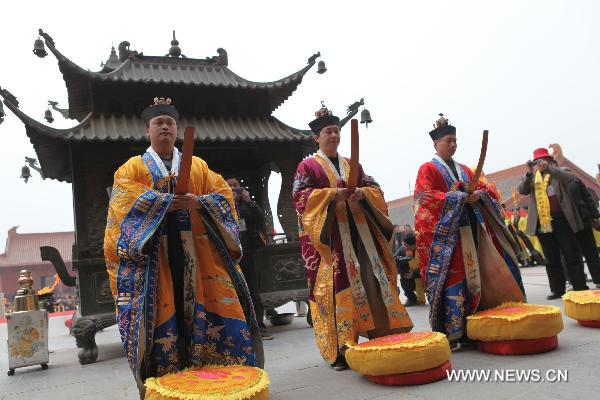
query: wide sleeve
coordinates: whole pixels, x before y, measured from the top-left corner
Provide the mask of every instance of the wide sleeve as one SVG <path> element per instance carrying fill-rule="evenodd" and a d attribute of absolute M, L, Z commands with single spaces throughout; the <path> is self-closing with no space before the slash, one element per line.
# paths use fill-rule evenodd
<path fill-rule="evenodd" d="M 134 157 L 118 169 L 115 174 L 108 210 L 104 241 L 104 255 L 112 289 L 114 295 L 116 284 L 116 276 L 120 259 L 139 260 L 146 256 L 145 245 L 155 232 L 164 217 L 172 199 L 172 194 L 158 192 L 145 184 L 146 179 L 140 165 L 141 159 Z"/>
<path fill-rule="evenodd" d="M 206 196 L 217 195 L 223 198 L 228 203 L 231 208 L 234 206 L 233 193 L 230 187 L 221 175 L 211 170 L 206 163 L 206 162 L 196 157 L 194 165 L 201 176 L 197 177 L 202 181 L 201 191 L 200 196 Z"/>
<path fill-rule="evenodd" d="M 327 234 L 323 234 L 331 229 L 335 215 L 334 207 L 335 203 L 336 188 L 318 188 L 316 184 L 314 174 L 305 160 L 298 165 L 294 179 L 293 190 L 293 199 L 298 218 L 299 230 L 300 237 L 307 235 L 313 244 L 329 245 L 326 241 Z"/>
<path fill-rule="evenodd" d="M 213 228 L 223 241 L 232 259 L 237 262 L 241 257 L 240 234 L 232 191 L 230 187 L 221 175 L 211 170 L 206 163 L 206 162 L 194 156 L 192 168 L 192 173 L 199 201 L 202 207 L 200 213 L 207 224 Z"/>
<path fill-rule="evenodd" d="M 361 189 L 365 200 L 360 204 L 368 207 L 370 214 L 374 217 L 378 227 L 388 241 L 392 239 L 394 226 L 388 216 L 388 209 L 382 189 L 372 176 L 366 174 L 363 169 L 362 165 L 359 165 L 359 181 L 358 185 Z"/>
<path fill-rule="evenodd" d="M 429 163 L 421 166 L 418 172 L 414 190 L 415 210 L 415 227 L 417 243 L 417 251 L 421 269 L 421 276 L 425 276 L 427 267 L 430 261 L 430 253 L 434 237 L 437 231 L 436 242 L 444 243 L 455 234 L 456 226 L 453 221 L 459 217 L 466 200 L 467 194 L 462 191 L 446 191 L 442 185 L 436 177 L 436 168 Z M 437 232 L 438 225 L 443 228 Z"/>

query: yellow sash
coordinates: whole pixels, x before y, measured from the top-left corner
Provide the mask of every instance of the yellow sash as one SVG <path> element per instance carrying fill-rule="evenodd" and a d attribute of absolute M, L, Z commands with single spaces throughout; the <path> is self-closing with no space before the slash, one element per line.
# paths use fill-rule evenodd
<path fill-rule="evenodd" d="M 534 187 L 536 199 L 536 205 L 539 217 L 540 225 L 540 231 L 543 233 L 548 233 L 552 232 L 550 206 L 547 190 L 551 176 L 548 173 L 543 179 L 539 170 L 535 172 Z"/>

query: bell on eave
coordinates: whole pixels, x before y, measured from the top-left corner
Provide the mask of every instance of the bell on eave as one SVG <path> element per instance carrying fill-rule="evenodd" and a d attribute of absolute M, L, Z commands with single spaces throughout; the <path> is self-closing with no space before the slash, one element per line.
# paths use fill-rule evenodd
<path fill-rule="evenodd" d="M 44 117 L 48 123 L 52 123 L 54 120 L 52 113 L 50 109 L 46 109 Z"/>
<path fill-rule="evenodd" d="M 317 73 L 322 74 L 326 72 L 327 70 L 324 60 L 323 62 L 322 60 L 318 62 L 318 66 Z"/>
<path fill-rule="evenodd" d="M 31 173 L 29 167 L 25 165 L 25 166 L 22 167 L 21 177 L 20 178 L 24 179 L 25 183 L 27 183 L 29 178 L 31 178 Z"/>
<path fill-rule="evenodd" d="M 365 123 L 368 128 L 368 124 L 373 122 L 370 114 L 369 110 L 365 108 L 363 108 L 363 109 L 361 112 L 361 124 Z"/>
<path fill-rule="evenodd" d="M 44 58 L 47 54 L 44 43 L 40 38 L 39 38 L 35 40 L 34 45 L 33 53 L 40 58 Z"/>

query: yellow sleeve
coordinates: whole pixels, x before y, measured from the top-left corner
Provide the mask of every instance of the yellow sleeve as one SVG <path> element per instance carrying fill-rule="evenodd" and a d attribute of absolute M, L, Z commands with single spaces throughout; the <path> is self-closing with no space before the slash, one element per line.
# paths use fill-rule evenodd
<path fill-rule="evenodd" d="M 312 244 L 318 248 L 320 245 L 329 247 L 328 243 L 335 216 L 335 207 L 329 207 L 335 204 L 334 200 L 337 188 L 323 188 L 321 189 L 313 189 L 308 197 L 302 216 L 302 222 L 304 230 L 308 235 Z"/>
<path fill-rule="evenodd" d="M 124 257 L 136 258 L 143 255 L 143 247 L 164 215 L 172 197 L 168 194 L 157 192 L 151 188 L 151 178 L 145 170 L 145 165 L 139 156 L 130 159 L 116 171 L 109 204 L 104 240 L 104 256 L 112 292 L 116 296 L 116 278 L 120 259 Z M 138 234 L 144 231 L 138 225 L 132 225 L 136 233 L 122 243 L 127 244 L 119 249 L 119 243 L 122 233 L 122 225 L 126 219 L 131 220 L 146 221 L 144 235 Z"/>
<path fill-rule="evenodd" d="M 241 259 L 241 248 L 239 242 L 239 233 L 237 225 L 238 218 L 233 197 L 233 192 L 222 176 L 209 168 L 205 161 L 194 156 L 192 166 L 192 177 L 194 184 L 194 194 L 201 196 L 207 196 L 212 197 L 211 201 L 202 203 L 207 212 L 202 214 L 204 218 L 210 218 L 210 224 L 218 230 L 232 258 L 235 260 Z M 208 209 L 206 204 L 216 205 L 216 209 Z M 221 198 L 220 204 L 216 204 L 217 198 Z M 223 198 L 226 202 L 222 201 Z"/>

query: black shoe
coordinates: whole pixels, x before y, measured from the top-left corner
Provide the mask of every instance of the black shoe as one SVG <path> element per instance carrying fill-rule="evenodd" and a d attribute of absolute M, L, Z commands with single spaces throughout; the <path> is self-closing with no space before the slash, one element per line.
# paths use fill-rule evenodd
<path fill-rule="evenodd" d="M 412 299 L 407 299 L 407 300 L 404 304 L 405 307 L 409 307 L 414 306 L 419 304 L 420 303 L 416 300 Z"/>
<path fill-rule="evenodd" d="M 553 300 L 561 298 L 564 294 L 565 293 L 555 293 L 553 292 L 545 298 L 548 300 Z"/>
<path fill-rule="evenodd" d="M 341 356 L 332 364 L 332 368 L 336 371 L 343 371 L 349 369 L 349 367 L 345 359 L 345 357 Z"/>
<path fill-rule="evenodd" d="M 267 332 L 266 328 L 261 327 L 259 328 L 260 330 L 261 338 L 264 340 L 273 340 L 274 338 L 275 337 L 271 334 Z"/>

